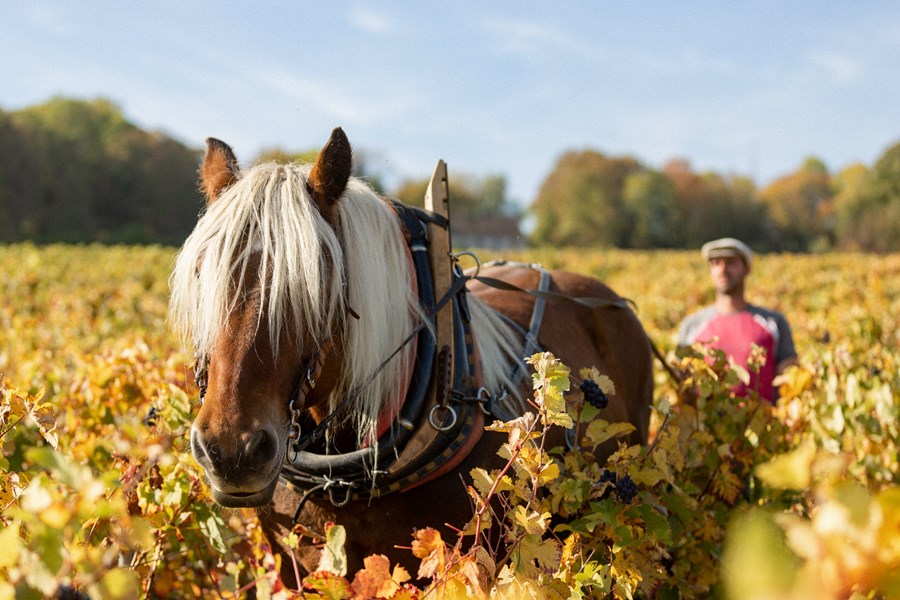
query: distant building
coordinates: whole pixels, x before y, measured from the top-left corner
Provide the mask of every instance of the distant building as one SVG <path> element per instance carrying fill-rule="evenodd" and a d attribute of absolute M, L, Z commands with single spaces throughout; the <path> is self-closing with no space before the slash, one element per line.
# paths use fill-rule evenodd
<path fill-rule="evenodd" d="M 451 233 L 453 246 L 461 248 L 480 248 L 496 250 L 504 250 L 521 249 L 527 247 L 527 241 L 519 227 L 519 218 L 500 215 L 477 218 L 451 214 Z"/>

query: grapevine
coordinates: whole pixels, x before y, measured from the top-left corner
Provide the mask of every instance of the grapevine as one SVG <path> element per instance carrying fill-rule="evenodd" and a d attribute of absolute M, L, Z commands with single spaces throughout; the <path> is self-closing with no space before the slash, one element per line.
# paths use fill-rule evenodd
<path fill-rule="evenodd" d="M 639 319 L 683 379 L 675 383 L 658 369 L 650 444 L 643 448 L 624 444 L 625 425 L 605 422 L 597 413 L 618 398 L 599 373 L 577 374 L 562 415 L 543 406 L 540 385 L 534 395 L 536 418 L 493 425 L 526 442 L 507 454 L 508 468 L 494 472 L 476 468 L 466 482 L 475 505 L 499 507 L 460 527 L 459 539 L 444 539 L 426 523 L 413 535 L 411 559 L 423 565 L 416 574 L 371 556 L 361 573 L 320 572 L 306 577 L 302 590 L 285 590 L 275 565 L 291 558 L 273 555 L 252 511 L 221 512 L 211 506 L 201 471 L 190 456 L 188 434 L 198 398 L 189 355 L 165 322 L 172 248 L 81 247 L 22 244 L 0 247 L 0 328 L 4 333 L 0 357 L 0 598 L 82 594 L 100 598 L 165 597 L 352 597 L 377 588 L 383 597 L 406 598 L 441 590 L 449 597 L 521 597 L 544 594 L 566 597 L 703 597 L 722 592 L 740 600 L 749 588 L 774 598 L 889 596 L 900 587 L 900 551 L 892 541 L 899 523 L 900 373 L 900 255 L 763 256 L 754 266 L 753 302 L 783 311 L 791 322 L 801 362 L 781 377 L 781 400 L 774 406 L 728 397 L 734 373 L 723 355 L 699 346 L 675 351 L 671 335 L 683 315 L 709 300 L 707 274 L 694 253 L 542 250 L 506 257 L 593 274 L 636 302 Z M 547 432 L 569 419 L 587 437 L 619 440 L 618 450 L 602 463 L 583 448 L 544 447 Z M 569 369 L 547 354 L 530 359 L 535 375 L 563 390 Z M 336 557 L 355 532 L 328 531 L 326 545 Z M 503 542 L 493 546 L 473 532 L 490 524 Z"/>

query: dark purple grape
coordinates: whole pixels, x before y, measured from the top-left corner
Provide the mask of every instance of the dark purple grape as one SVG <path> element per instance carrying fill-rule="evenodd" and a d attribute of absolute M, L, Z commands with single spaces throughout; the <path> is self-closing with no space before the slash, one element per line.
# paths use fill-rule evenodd
<path fill-rule="evenodd" d="M 629 475 L 625 475 L 616 482 L 615 492 L 618 500 L 624 504 L 630 504 L 639 491 L 635 483 Z"/>
<path fill-rule="evenodd" d="M 610 482 L 614 484 L 616 483 L 617 477 L 616 473 L 607 469 L 605 469 L 598 479 L 599 483 Z"/>
<path fill-rule="evenodd" d="M 585 379 L 579 387 L 583 394 L 585 401 L 594 407 L 601 410 L 607 407 L 609 401 L 608 397 L 594 380 L 590 379 Z"/>

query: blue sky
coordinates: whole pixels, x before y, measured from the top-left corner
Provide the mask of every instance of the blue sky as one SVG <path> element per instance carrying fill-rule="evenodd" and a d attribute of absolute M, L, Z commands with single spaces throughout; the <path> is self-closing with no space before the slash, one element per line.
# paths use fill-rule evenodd
<path fill-rule="evenodd" d="M 138 3 L 115 1 L 54 2 L 9 0 L 0 3 L 0 109 L 11 110 L 42 102 L 55 95 L 110 98 L 138 125 L 164 131 L 198 149 L 208 135 L 226 140 L 245 161 L 269 146 L 301 151 L 321 144 L 338 124 L 374 167 L 392 180 L 428 177 L 437 159 L 444 158 L 452 172 L 505 175 L 512 198 L 529 204 L 561 153 L 590 147 L 614 155 L 629 154 L 657 169 L 676 156 L 689 159 L 695 169 L 752 176 L 761 186 L 794 169 L 809 155 L 821 157 L 833 172 L 859 160 L 870 166 L 888 146 L 900 140 L 900 2 L 616 2 L 354 1 L 300 2 L 158 1 Z"/>

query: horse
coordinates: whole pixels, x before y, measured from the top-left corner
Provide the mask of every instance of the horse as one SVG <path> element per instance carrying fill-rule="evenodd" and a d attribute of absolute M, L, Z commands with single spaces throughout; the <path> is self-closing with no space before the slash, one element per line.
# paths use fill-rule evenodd
<path fill-rule="evenodd" d="M 347 530 L 347 567 L 355 573 L 366 556 L 378 553 L 407 566 L 414 560 L 407 547 L 414 529 L 433 525 L 448 539 L 473 516 L 464 480 L 473 467 L 495 468 L 503 463 L 496 453 L 505 435 L 484 430 L 485 411 L 512 416 L 528 409 L 523 373 L 524 341 L 539 303 L 543 321 L 534 341 L 573 369 L 594 366 L 613 380 L 617 392 L 599 417 L 634 424 L 629 443 L 647 443 L 653 380 L 649 339 L 636 316 L 612 290 L 594 278 L 570 272 L 509 263 L 483 267 L 479 277 L 463 278 L 450 309 L 467 314 L 468 332 L 463 344 L 473 346 L 471 381 L 479 383 L 475 400 L 497 399 L 491 410 L 471 410 L 467 435 L 458 439 L 455 454 L 438 469 L 432 463 L 393 487 L 379 487 L 379 480 L 401 453 L 392 440 L 448 429 L 449 411 L 429 412 L 412 424 L 403 416 L 413 388 L 447 387 L 420 373 L 422 348 L 434 343 L 433 316 L 440 298 L 425 300 L 411 260 L 409 221 L 400 218 L 403 207 L 376 193 L 367 183 L 352 175 L 352 148 L 343 130 L 336 128 L 312 165 L 265 163 L 241 170 L 231 146 L 210 137 L 199 171 L 207 205 L 178 254 L 170 280 L 170 316 L 177 329 L 194 345 L 201 404 L 190 430 L 190 449 L 207 476 L 212 499 L 225 508 L 257 507 L 262 529 L 275 549 L 296 524 L 321 534 L 327 522 L 342 524 Z M 365 454 L 365 482 L 347 490 L 329 466 L 305 487 L 292 484 L 288 474 L 302 472 L 295 462 L 311 451 L 314 463 Z M 312 545 L 295 551 L 301 569 L 315 571 L 320 551 Z M 292 561 L 284 559 L 281 573 L 286 582 L 294 579 Z M 549 300 L 521 291 L 541 288 L 551 295 Z M 432 346 L 432 372 L 444 368 Z M 566 297 L 598 300 L 595 304 L 561 301 Z M 565 431 L 554 431 L 555 444 L 565 443 Z M 297 447 L 300 438 L 310 450 Z"/>

